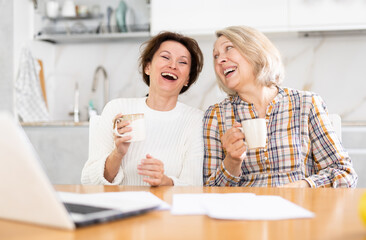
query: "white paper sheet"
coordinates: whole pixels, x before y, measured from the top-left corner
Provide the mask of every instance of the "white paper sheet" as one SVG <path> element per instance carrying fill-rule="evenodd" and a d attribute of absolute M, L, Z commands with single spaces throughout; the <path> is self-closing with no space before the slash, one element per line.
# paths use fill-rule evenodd
<path fill-rule="evenodd" d="M 173 204 L 170 212 L 175 215 L 207 215 L 212 218 L 220 219 L 243 220 L 279 220 L 286 219 L 311 218 L 315 216 L 315 214 L 279 196 L 257 196 L 253 194 L 243 193 L 233 193 L 229 194 L 177 194 L 173 195 Z"/>
<path fill-rule="evenodd" d="M 111 192 L 103 193 L 83 194 L 64 192 L 58 192 L 60 199 L 64 202 L 83 204 L 88 204 L 94 206 L 102 207 L 119 209 L 123 211 L 127 208 L 127 204 L 129 209 L 140 206 L 147 203 L 153 205 L 157 205 L 159 210 L 166 210 L 170 209 L 170 205 L 160 199 L 150 192 L 140 191 L 136 192 L 132 191 L 130 192 Z"/>
<path fill-rule="evenodd" d="M 207 203 L 214 201 L 223 201 L 223 202 L 227 199 L 231 199 L 241 197 L 252 197 L 256 194 L 246 193 L 236 193 L 230 194 L 232 193 L 225 194 L 205 193 L 203 194 L 173 194 L 173 202 L 171 212 L 174 215 L 203 215 L 207 213 Z"/>

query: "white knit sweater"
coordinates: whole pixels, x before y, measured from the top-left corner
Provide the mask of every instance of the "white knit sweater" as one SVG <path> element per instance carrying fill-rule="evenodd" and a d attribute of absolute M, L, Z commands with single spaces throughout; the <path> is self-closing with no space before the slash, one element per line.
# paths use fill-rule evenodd
<path fill-rule="evenodd" d="M 141 159 L 146 158 L 146 154 L 150 154 L 164 163 L 164 173 L 173 180 L 174 185 L 202 185 L 203 163 L 203 132 L 202 123 L 203 113 L 202 111 L 178 102 L 175 108 L 169 111 L 157 111 L 149 108 L 146 103 L 146 98 L 116 99 L 109 102 L 105 107 L 102 113 L 98 128 L 95 134 L 97 141 L 92 141 L 91 151 L 88 160 L 83 168 L 81 180 L 82 184 L 127 185 L 148 185 L 137 172 L 137 166 Z M 127 153 L 124 157 L 118 173 L 112 183 L 111 183 L 104 178 L 104 172 L 106 159 L 115 147 L 113 137 L 113 118 L 120 113 L 125 114 L 140 113 L 144 113 L 145 117 L 146 131 L 146 137 L 144 141 L 131 143 Z"/>

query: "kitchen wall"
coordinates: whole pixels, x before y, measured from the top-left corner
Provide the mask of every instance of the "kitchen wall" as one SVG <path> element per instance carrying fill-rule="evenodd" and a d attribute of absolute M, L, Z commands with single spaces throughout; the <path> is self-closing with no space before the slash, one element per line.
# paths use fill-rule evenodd
<path fill-rule="evenodd" d="M 366 87 L 366 70 L 364 66 L 366 49 L 366 35 L 321 37 L 300 37 L 294 33 L 292 34 L 284 34 L 268 35 L 281 51 L 286 70 L 286 76 L 283 86 L 309 90 L 319 93 L 323 97 L 329 108 L 329 112 L 341 115 L 343 122 L 366 121 L 366 95 L 364 91 Z M 101 65 L 105 67 L 108 75 L 110 95 L 110 99 L 121 97 L 143 97 L 147 92 L 147 88 L 142 82 L 138 67 L 138 59 L 140 51 L 140 45 L 147 39 L 139 38 L 116 43 L 72 44 L 56 45 L 40 42 L 34 42 L 32 47 L 35 56 L 44 61 L 50 112 L 54 120 L 73 120 L 68 114 L 73 108 L 75 82 L 80 84 L 81 120 L 87 120 L 87 108 L 89 100 L 93 99 L 100 113 L 103 103 L 103 96 L 102 75 L 95 95 L 91 93 L 91 89 L 94 72 L 97 66 Z M 222 99 L 225 95 L 217 87 L 213 70 L 212 55 L 213 36 L 196 36 L 205 55 L 205 65 L 198 81 L 188 92 L 180 97 L 181 101 L 204 110 L 210 105 Z"/>

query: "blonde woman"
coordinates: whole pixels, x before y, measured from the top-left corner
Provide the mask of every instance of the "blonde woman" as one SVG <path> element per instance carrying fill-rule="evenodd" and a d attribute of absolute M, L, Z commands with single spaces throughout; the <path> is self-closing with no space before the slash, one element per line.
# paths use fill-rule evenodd
<path fill-rule="evenodd" d="M 334 131 L 328 116 L 326 105 L 320 96 L 314 93 L 281 87 L 284 74 L 283 66 L 279 52 L 266 36 L 253 28 L 242 26 L 232 26 L 216 32 L 217 38 L 213 48 L 214 66 L 219 86 L 228 94 L 228 98 L 219 103 L 209 107 L 204 116 L 204 142 L 205 146 L 204 167 L 204 185 L 213 186 L 308 187 L 355 187 L 357 182 L 357 175 L 353 169 L 351 160 Z M 266 119 L 267 139 L 265 148 L 248 149 L 245 143 L 245 135 L 239 129 L 242 121 L 256 118 L 262 118 Z"/>

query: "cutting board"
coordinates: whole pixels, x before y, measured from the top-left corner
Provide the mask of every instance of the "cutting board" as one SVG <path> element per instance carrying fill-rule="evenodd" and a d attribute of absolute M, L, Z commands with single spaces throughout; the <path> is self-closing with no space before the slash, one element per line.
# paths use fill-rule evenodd
<path fill-rule="evenodd" d="M 47 98 L 46 91 L 45 82 L 44 73 L 43 64 L 42 60 L 38 60 L 40 59 L 37 60 L 40 66 L 39 76 L 41 88 L 44 100 L 47 108 L 48 108 Z"/>

